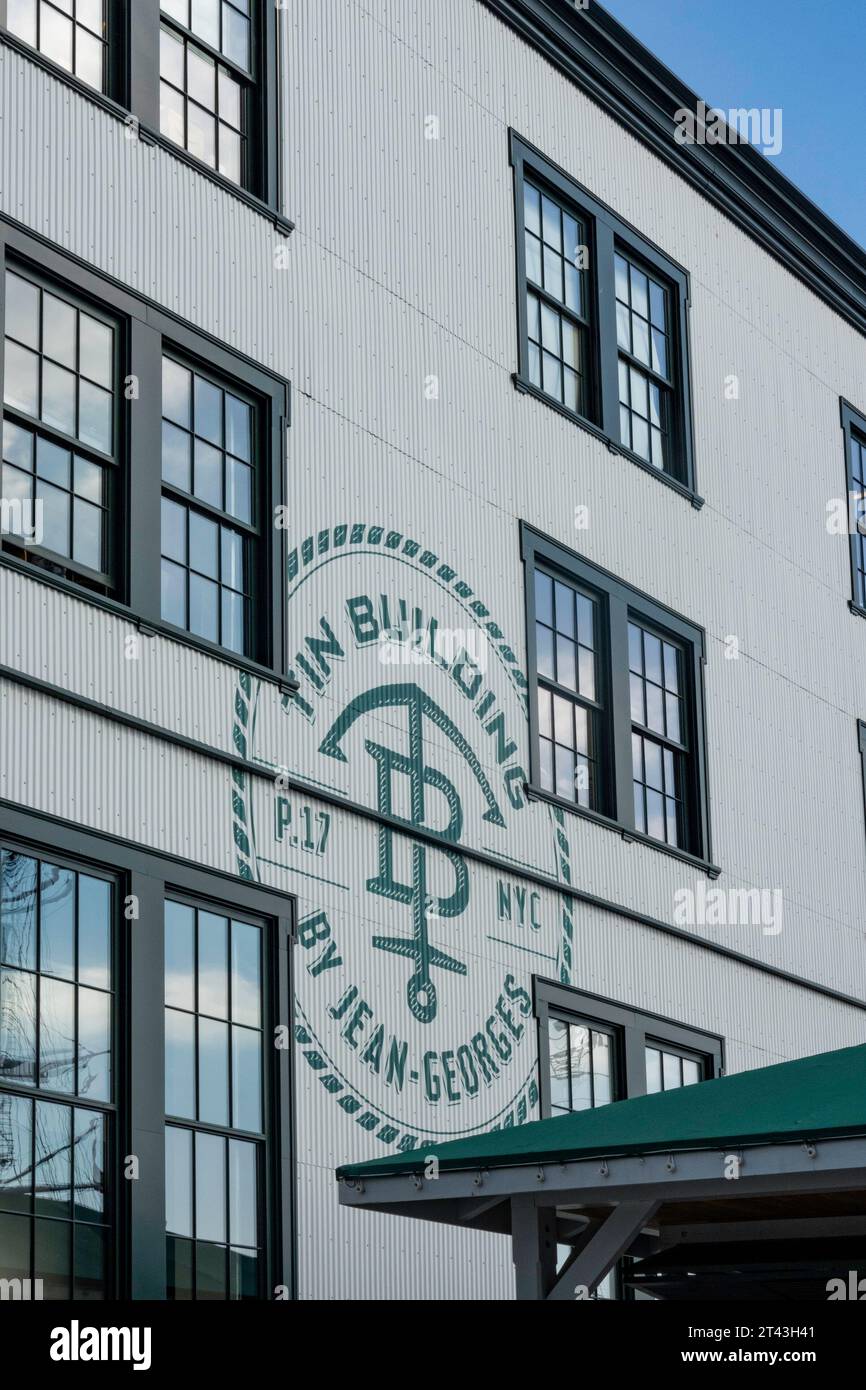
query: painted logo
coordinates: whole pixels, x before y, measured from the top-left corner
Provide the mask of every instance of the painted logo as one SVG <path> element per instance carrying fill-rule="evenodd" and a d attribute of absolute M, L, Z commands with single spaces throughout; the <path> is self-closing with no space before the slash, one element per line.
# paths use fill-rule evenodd
<path fill-rule="evenodd" d="M 344 1114 L 385 1144 L 407 1150 L 428 1138 L 447 1138 L 522 1122 L 537 1112 L 536 1049 L 531 1001 L 531 975 L 566 975 L 570 967 L 571 917 L 567 899 L 535 889 L 520 877 L 521 820 L 525 823 L 526 684 L 515 655 L 489 609 L 452 567 L 402 534 L 362 525 L 319 532 L 290 555 L 289 615 L 298 692 L 280 699 L 246 675 L 239 677 L 234 736 L 240 751 L 274 775 L 274 784 L 236 774 L 232 807 L 240 872 L 298 893 L 300 919 L 295 953 L 297 1042 L 301 1056 Z M 292 790 L 292 777 L 361 808 L 365 815 Z M 465 854 L 467 843 L 515 866 L 513 874 L 501 873 Z M 568 882 L 566 838 L 555 825 L 559 873 Z"/>

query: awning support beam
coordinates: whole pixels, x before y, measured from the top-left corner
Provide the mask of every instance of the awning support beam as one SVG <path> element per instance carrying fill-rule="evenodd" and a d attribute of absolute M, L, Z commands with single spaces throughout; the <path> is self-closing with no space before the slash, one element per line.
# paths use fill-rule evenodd
<path fill-rule="evenodd" d="M 585 1287 L 591 1294 L 622 1255 L 626 1253 L 657 1210 L 659 1204 L 654 1201 L 625 1201 L 619 1203 L 578 1250 L 546 1297 L 552 1301 L 573 1300 L 578 1287 Z"/>
<path fill-rule="evenodd" d="M 515 1267 L 516 1297 L 518 1301 L 540 1301 L 546 1298 L 556 1279 L 557 1238 L 555 1209 L 548 1207 L 538 1207 L 531 1196 L 518 1196 L 510 1201 L 513 1257 Z"/>

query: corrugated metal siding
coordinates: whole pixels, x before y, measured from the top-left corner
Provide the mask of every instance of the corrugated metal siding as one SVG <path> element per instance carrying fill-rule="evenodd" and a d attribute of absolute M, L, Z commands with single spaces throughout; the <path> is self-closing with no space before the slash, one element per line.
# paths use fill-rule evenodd
<path fill-rule="evenodd" d="M 846 489 L 838 396 L 862 401 L 866 344 L 822 303 L 478 4 L 462 0 L 333 0 L 281 10 L 286 213 L 297 222 L 282 269 L 274 259 L 284 240 L 267 221 L 163 150 L 126 138 L 122 124 L 0 46 L 0 207 L 10 216 L 294 382 L 289 452 L 290 548 L 330 546 L 290 582 L 290 652 L 327 618 L 346 645 L 309 722 L 283 706 L 273 687 L 254 683 L 249 699 L 251 755 L 375 806 L 374 766 L 364 740 L 402 748 L 406 721 L 399 709 L 368 713 L 349 738 L 347 764 L 322 756 L 320 740 L 347 702 L 378 684 L 406 677 L 351 640 L 345 602 L 355 594 L 402 596 L 450 626 L 468 623 L 467 605 L 402 547 L 411 537 L 464 579 L 525 665 L 518 519 L 524 519 L 707 628 L 707 731 L 714 838 L 722 885 L 783 890 L 784 930 L 695 927 L 710 939 L 866 998 L 861 904 L 866 890 L 862 788 L 854 727 L 866 678 L 864 631 L 849 613 L 848 540 L 825 534 L 826 503 Z M 513 385 L 516 323 L 510 126 L 689 269 L 696 447 L 701 513 Z M 371 1069 L 324 1011 L 339 998 L 303 943 L 296 951 L 299 1011 L 320 1034 L 298 1044 L 301 1290 L 304 1297 L 507 1296 L 510 1252 L 496 1237 L 467 1237 L 337 1209 L 331 1173 L 336 1162 L 382 1152 L 391 1104 L 381 1088 L 374 1129 L 361 1124 Z M 406 933 L 407 910 L 368 891 L 376 866 L 375 827 L 332 811 L 331 842 L 322 856 L 277 839 L 275 794 L 259 781 L 249 800 L 259 875 L 298 894 L 302 919 L 323 912 L 352 953 L 336 984 L 353 985 L 417 1053 L 429 1033 L 440 1056 L 488 1018 L 507 970 L 526 988 L 533 972 L 556 975 L 563 960 L 562 899 L 540 889 L 541 933 L 521 938 L 497 916 L 496 873 L 470 865 L 468 914 L 433 931 L 467 965 L 467 977 L 444 979 L 436 1024 L 417 1024 L 404 1008 L 408 961 L 371 948 L 372 935 Z M 206 760 L 3 683 L 2 796 L 218 868 L 235 869 L 230 773 Z M 575 905 L 570 979 L 579 986 L 725 1035 L 730 1070 L 863 1040 L 863 1014 L 619 918 Z M 143 639 L 138 661 L 123 654 L 130 625 L 34 581 L 0 570 L 0 662 L 216 747 L 233 750 L 237 672 L 160 636 Z M 510 808 L 490 743 L 449 675 L 413 667 L 411 674 L 456 722 L 506 809 L 504 829 L 482 820 L 478 788 L 441 729 L 428 730 L 424 755 L 456 784 L 466 812 L 464 840 L 545 873 L 560 873 L 563 852 L 581 889 L 670 922 L 676 890 L 696 880 L 686 865 L 567 815 L 559 839 L 548 807 Z M 496 1094 L 512 1104 L 531 1069 L 535 1038 L 529 1026 L 503 1081 L 447 1107 L 398 1098 L 399 1125 L 432 1135 L 491 1121 Z M 508 662 L 492 656 L 488 676 L 525 769 L 528 733 Z M 334 528 L 358 523 L 364 535 L 335 547 Z M 590 530 L 573 529 L 576 505 L 589 506 Z M 724 398 L 728 376 L 739 377 L 739 400 Z M 739 638 L 739 660 L 725 659 L 728 636 Z M 425 139 L 427 117 L 438 119 L 438 139 Z"/>

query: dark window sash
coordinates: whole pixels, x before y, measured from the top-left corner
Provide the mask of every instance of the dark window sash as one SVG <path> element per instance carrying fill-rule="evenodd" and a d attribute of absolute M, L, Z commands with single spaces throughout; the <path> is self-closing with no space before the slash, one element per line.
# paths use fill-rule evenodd
<path fill-rule="evenodd" d="M 289 896 L 217 871 L 195 866 L 59 821 L 50 815 L 0 807 L 0 836 L 16 850 L 117 880 L 119 925 L 126 926 L 123 909 L 127 895 L 134 895 L 138 916 L 121 935 L 122 974 L 117 973 L 115 1017 L 119 1113 L 116 1142 L 119 1248 L 120 1298 L 164 1300 L 166 1289 L 164 1023 L 165 978 L 164 943 L 164 902 L 181 895 L 220 912 L 267 923 L 262 979 L 270 982 L 264 1039 L 279 1025 L 291 1032 L 291 957 L 295 904 Z M 266 1167 L 266 1291 L 284 1284 L 294 1298 L 294 1152 L 291 1048 L 274 1049 L 265 1098 L 265 1120 L 272 1151 Z M 139 1157 L 139 1177 L 128 1182 L 121 1168 L 127 1153 Z"/>
<path fill-rule="evenodd" d="M 840 412 L 844 441 L 845 457 L 846 503 L 845 512 L 849 535 L 851 575 L 851 593 L 850 608 L 862 616 L 866 616 L 866 573 L 861 577 L 859 555 L 861 548 L 866 549 L 866 494 L 858 504 L 853 494 L 861 495 L 854 475 L 852 457 L 852 446 L 854 442 L 860 443 L 866 453 L 866 413 L 859 411 L 846 400 L 840 399 Z M 864 534 L 862 538 L 857 528 L 857 521 L 861 516 L 864 523 Z"/>
<path fill-rule="evenodd" d="M 79 294 L 120 324 L 121 358 L 118 364 L 119 460 L 112 504 L 115 514 L 107 539 L 115 588 L 110 598 L 15 556 L 2 549 L 3 562 L 19 564 L 36 578 L 62 587 L 88 601 L 99 601 L 146 630 L 164 631 L 198 649 L 262 677 L 286 685 L 285 533 L 272 525 L 277 508 L 286 504 L 285 435 L 289 420 L 289 385 L 261 368 L 24 231 L 0 221 L 0 340 L 5 320 L 5 264 L 36 271 L 63 286 L 74 283 Z M 260 518 L 260 595 L 254 616 L 259 626 L 260 648 L 255 657 L 245 657 L 162 622 L 159 549 L 151 540 L 160 534 L 161 479 L 153 461 L 161 457 L 162 350 L 172 351 L 256 401 L 260 422 L 257 514 Z M 134 394 L 127 400 L 124 386 L 129 378 L 134 381 Z M 3 355 L 0 351 L 0 409 L 3 396 Z"/>
<path fill-rule="evenodd" d="M 725 1062 L 724 1041 L 721 1037 L 647 1011 L 640 1011 L 618 1002 L 537 975 L 533 979 L 534 1014 L 538 1021 L 538 1053 L 541 1112 L 543 1118 L 551 1116 L 549 1022 L 551 1018 L 597 1028 L 612 1034 L 615 1040 L 612 1072 L 616 1099 L 624 1099 L 646 1094 L 646 1046 L 665 1046 L 681 1055 L 687 1055 L 704 1063 L 703 1081 L 723 1075 Z"/>
<path fill-rule="evenodd" d="M 137 118 L 148 137 L 186 160 L 222 185 L 251 195 L 279 216 L 279 101 L 278 97 L 277 10 L 273 0 L 260 0 L 252 25 L 252 71 L 249 75 L 167 16 L 161 16 L 159 0 L 135 0 L 129 5 L 128 68 L 128 102 L 131 113 Z M 255 160 L 240 188 L 161 135 L 159 112 L 159 31 L 162 22 L 214 57 L 242 79 L 249 92 L 250 127 L 246 134 L 248 158 Z"/>
<path fill-rule="evenodd" d="M 521 553 L 525 568 L 525 597 L 528 671 L 530 688 L 530 795 L 552 801 L 573 813 L 588 817 L 642 843 L 698 865 L 715 878 L 720 870 L 712 863 L 706 752 L 704 683 L 705 641 L 703 630 L 577 554 L 521 523 Z M 598 774 L 602 795 L 598 810 L 586 808 L 549 792 L 541 785 L 538 686 L 546 682 L 537 673 L 535 593 L 535 568 L 561 573 L 563 578 L 597 596 L 599 613 L 598 663 L 604 712 L 596 717 L 601 738 Z M 645 834 L 635 828 L 631 744 L 632 731 L 628 647 L 628 623 L 632 618 L 676 643 L 682 652 L 682 685 L 686 738 L 683 748 L 671 746 L 689 765 L 683 801 L 687 828 L 686 844 L 676 847 Z"/>
<path fill-rule="evenodd" d="M 518 333 L 518 370 L 515 380 L 519 388 L 549 402 L 570 418 L 602 436 L 612 450 L 632 459 L 657 477 L 689 496 L 695 505 L 703 505 L 696 491 L 688 335 L 689 280 L 688 274 L 512 130 L 510 132 L 510 157 L 514 172 Z M 546 186 L 586 227 L 591 262 L 586 272 L 590 325 L 590 403 L 586 416 L 578 415 L 548 396 L 530 381 L 526 295 L 534 288 L 527 279 L 524 216 L 524 182 L 528 180 Z M 621 443 L 619 425 L 618 357 L 614 255 L 618 248 L 660 281 L 669 292 L 669 323 L 670 380 L 661 379 L 647 366 L 647 375 L 669 392 L 669 448 L 675 467 L 669 472 L 658 469 Z"/>

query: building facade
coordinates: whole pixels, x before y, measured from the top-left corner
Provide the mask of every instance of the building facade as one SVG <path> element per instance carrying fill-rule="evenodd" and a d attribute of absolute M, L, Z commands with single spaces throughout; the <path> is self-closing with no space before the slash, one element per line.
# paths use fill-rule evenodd
<path fill-rule="evenodd" d="M 560 0 L 162 0 L 0 0 L 3 500 L 0 600 L 2 915 L 0 930 L 0 1272 L 60 1298 L 498 1298 L 512 1294 L 509 1242 L 339 1209 L 333 1171 L 339 1164 L 861 1042 L 866 1024 L 864 794 L 861 728 L 866 659 L 863 541 L 851 515 L 866 461 L 866 256 L 749 146 L 678 143 L 674 113 L 698 101 L 601 10 Z"/>

